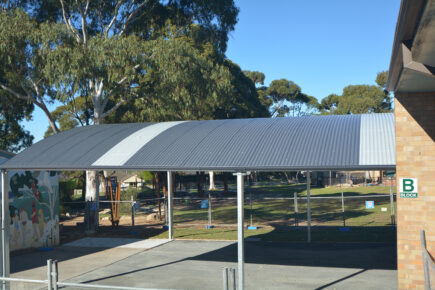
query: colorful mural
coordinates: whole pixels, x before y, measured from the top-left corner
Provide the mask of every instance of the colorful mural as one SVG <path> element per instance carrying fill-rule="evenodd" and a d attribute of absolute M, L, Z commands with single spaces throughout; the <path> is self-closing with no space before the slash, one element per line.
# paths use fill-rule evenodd
<path fill-rule="evenodd" d="M 57 172 L 43 171 L 27 171 L 23 172 L 9 172 L 9 211 L 11 219 L 10 230 L 10 249 L 13 250 L 36 247 L 47 247 L 59 244 L 59 195 L 58 176 Z"/>

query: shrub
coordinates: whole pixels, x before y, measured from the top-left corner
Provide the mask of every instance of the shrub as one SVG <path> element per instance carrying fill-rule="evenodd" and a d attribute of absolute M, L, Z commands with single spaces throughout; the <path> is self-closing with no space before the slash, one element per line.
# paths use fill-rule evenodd
<path fill-rule="evenodd" d="M 130 201 L 132 196 L 133 196 L 133 200 L 135 200 L 137 199 L 137 195 L 138 193 L 136 188 L 130 187 L 125 190 L 122 190 L 121 193 L 121 201 Z M 124 202 L 120 204 L 120 214 L 130 214 L 131 212 L 131 203 L 126 203 Z"/>

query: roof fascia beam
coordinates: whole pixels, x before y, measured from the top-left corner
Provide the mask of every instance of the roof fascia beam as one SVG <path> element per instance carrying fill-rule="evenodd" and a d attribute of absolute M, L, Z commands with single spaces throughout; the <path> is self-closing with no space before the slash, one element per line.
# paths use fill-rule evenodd
<path fill-rule="evenodd" d="M 435 78 L 435 68 L 418 62 L 413 60 L 411 51 L 406 44 L 402 42 L 401 47 L 402 50 L 403 66 L 406 69 L 412 70 L 417 72 L 422 73 L 428 76 L 433 77 Z"/>

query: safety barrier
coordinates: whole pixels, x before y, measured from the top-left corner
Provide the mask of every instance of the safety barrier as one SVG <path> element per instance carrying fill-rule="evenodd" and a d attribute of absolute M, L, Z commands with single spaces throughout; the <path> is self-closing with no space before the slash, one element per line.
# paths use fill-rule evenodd
<path fill-rule="evenodd" d="M 222 269 L 223 275 L 223 289 L 226 290 L 236 290 L 236 270 L 233 268 L 228 268 L 226 267 Z"/>
<path fill-rule="evenodd" d="M 425 235 L 425 231 L 421 229 L 421 237 L 422 255 L 424 272 L 425 284 L 425 289 L 428 290 L 434 289 L 431 287 L 430 274 L 430 270 L 431 268 L 434 272 L 435 270 L 435 264 L 427 250 L 426 243 Z"/>
<path fill-rule="evenodd" d="M 102 285 L 79 283 L 62 282 L 58 281 L 59 274 L 58 271 L 58 261 L 49 259 L 47 262 L 47 280 L 29 279 L 22 278 L 0 277 L 0 281 L 2 281 L 2 289 L 9 289 L 9 283 L 14 282 L 24 283 L 29 284 L 41 284 L 46 285 L 48 290 L 58 290 L 59 286 L 66 287 L 85 288 L 92 289 L 105 289 L 128 290 L 165 290 L 161 288 L 147 288 L 129 287 L 110 285 Z"/>

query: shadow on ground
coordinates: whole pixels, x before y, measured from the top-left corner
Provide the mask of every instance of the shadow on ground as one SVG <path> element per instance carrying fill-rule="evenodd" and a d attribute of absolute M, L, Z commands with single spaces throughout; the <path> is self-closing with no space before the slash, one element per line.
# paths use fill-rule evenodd
<path fill-rule="evenodd" d="M 295 266 L 326 267 L 331 267 L 367 269 L 386 269 L 391 270 L 396 269 L 396 247 L 392 244 L 343 243 L 311 243 L 313 244 L 301 243 L 271 242 L 247 242 L 245 249 L 245 263 Z M 201 260 L 227 262 L 237 262 L 237 244 L 235 243 L 223 248 L 190 258 L 194 260 Z"/>

